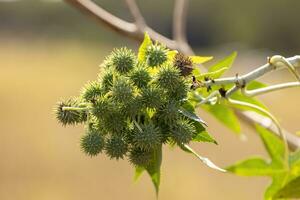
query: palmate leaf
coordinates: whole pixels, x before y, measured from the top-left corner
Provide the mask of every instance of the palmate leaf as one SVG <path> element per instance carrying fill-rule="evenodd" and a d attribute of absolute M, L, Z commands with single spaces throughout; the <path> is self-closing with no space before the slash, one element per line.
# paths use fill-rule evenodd
<path fill-rule="evenodd" d="M 247 176 L 270 176 L 272 179 L 272 183 L 268 187 L 265 192 L 264 200 L 272 200 L 280 198 L 299 198 L 300 192 L 300 184 L 298 180 L 300 176 L 300 151 L 293 153 L 289 154 L 289 168 L 286 168 L 287 164 L 284 158 L 285 151 L 284 144 L 276 135 L 267 130 L 262 127 L 257 125 L 256 127 L 259 134 L 266 150 L 271 158 L 270 162 L 265 160 L 261 158 L 250 158 L 246 160 L 237 163 L 227 168 L 227 170 L 238 175 Z"/>

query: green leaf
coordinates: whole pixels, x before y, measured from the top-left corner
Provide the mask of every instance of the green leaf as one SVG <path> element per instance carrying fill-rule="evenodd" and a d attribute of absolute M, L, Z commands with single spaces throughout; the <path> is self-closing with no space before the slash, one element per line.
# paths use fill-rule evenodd
<path fill-rule="evenodd" d="M 291 181 L 278 191 L 274 196 L 274 198 L 300 198 L 300 177 L 297 177 L 297 178 Z"/>
<path fill-rule="evenodd" d="M 209 57 L 195 56 L 189 56 L 190 60 L 191 59 L 194 64 L 201 64 L 210 60 L 214 58 L 210 56 Z"/>
<path fill-rule="evenodd" d="M 217 141 L 206 131 L 201 131 L 203 132 L 198 132 L 195 137 L 193 137 L 192 141 L 197 142 L 206 142 L 213 143 L 217 145 L 218 145 Z"/>
<path fill-rule="evenodd" d="M 264 160 L 264 159 L 258 157 L 254 157 L 243 161 L 240 161 L 233 165 L 228 167 L 227 170 L 238 175 L 243 176 L 271 176 L 279 172 L 282 172 L 282 170 L 273 166 L 269 163 Z"/>
<path fill-rule="evenodd" d="M 146 56 L 145 54 L 148 46 L 152 45 L 152 42 L 150 37 L 147 32 L 145 32 L 144 39 L 142 43 L 139 48 L 138 55 L 138 60 L 141 62 L 146 61 Z"/>
<path fill-rule="evenodd" d="M 225 172 L 227 171 L 223 169 L 214 164 L 214 163 L 207 158 L 205 157 L 203 157 L 198 154 L 189 146 L 185 144 L 186 145 L 181 145 L 180 148 L 186 152 L 191 153 L 204 163 L 205 165 L 215 170 L 223 172 Z"/>
<path fill-rule="evenodd" d="M 135 169 L 134 181 L 137 181 L 139 177 L 140 177 L 145 170 L 145 168 L 140 166 L 136 166 Z"/>
<path fill-rule="evenodd" d="M 284 161 L 284 156 L 285 150 L 283 142 L 279 139 L 280 138 L 266 129 L 258 125 L 256 125 L 256 129 L 260 136 L 266 149 L 272 160 L 272 162 L 276 163 L 277 164 L 283 165 Z"/>
<path fill-rule="evenodd" d="M 212 79 L 214 79 L 219 78 L 226 70 L 227 72 L 227 69 L 229 68 L 225 67 L 223 68 L 222 68 L 218 70 L 211 72 L 204 73 L 196 75 L 194 74 L 197 80 L 200 80 L 205 78 L 203 77 L 208 77 Z"/>
<path fill-rule="evenodd" d="M 287 174 L 285 173 L 280 173 L 282 174 L 278 174 L 273 176 L 271 185 L 267 187 L 266 191 L 265 192 L 264 199 L 267 200 L 272 200 L 275 198 L 273 198 L 274 196 L 277 192 L 279 190 L 283 187 L 285 178 L 286 178 Z"/>
<path fill-rule="evenodd" d="M 290 172 L 291 176 L 291 177 L 295 177 L 300 176 L 300 150 L 297 151 L 289 155 Z"/>
<path fill-rule="evenodd" d="M 227 106 L 222 104 L 217 104 L 213 105 L 202 105 L 201 107 L 212 114 L 214 116 L 221 122 L 229 128 L 234 132 L 238 134 L 240 134 L 241 129 L 239 120 L 238 119 L 233 110 Z"/>
<path fill-rule="evenodd" d="M 225 68 L 230 69 L 237 55 L 237 52 L 233 52 L 233 53 L 224 59 L 220 61 L 214 65 L 209 68 L 209 72 L 212 72 L 217 71 L 223 68 Z M 225 72 L 221 73 L 220 72 L 220 77 L 223 73 Z"/>
<path fill-rule="evenodd" d="M 250 82 L 247 84 L 247 89 L 251 90 L 256 89 L 262 88 L 267 86 L 267 85 L 261 82 L 254 80 Z"/>
<path fill-rule="evenodd" d="M 178 110 L 178 111 L 186 117 L 190 119 L 200 123 L 206 126 L 207 126 L 206 122 L 195 114 L 196 113 L 191 112 L 187 110 L 182 107 Z"/>
<path fill-rule="evenodd" d="M 146 168 L 147 171 L 151 178 L 152 182 L 154 185 L 156 191 L 156 195 L 158 195 L 160 182 L 160 170 L 162 159 L 162 146 L 158 147 L 160 148 L 155 149 L 154 153 L 153 151 L 153 156 L 151 162 Z"/>

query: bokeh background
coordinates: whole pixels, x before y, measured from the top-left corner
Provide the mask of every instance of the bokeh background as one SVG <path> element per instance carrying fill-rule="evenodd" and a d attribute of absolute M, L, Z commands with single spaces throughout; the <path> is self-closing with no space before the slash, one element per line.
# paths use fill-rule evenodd
<path fill-rule="evenodd" d="M 0 200 L 71 200 L 94 199 L 112 200 L 121 199 L 136 200 L 140 199 L 149 200 L 155 199 L 155 193 L 149 178 L 145 173 L 137 183 L 133 182 L 133 168 L 125 161 L 114 161 L 102 156 L 91 158 L 84 155 L 79 148 L 79 139 L 84 130 L 82 126 L 64 128 L 57 123 L 53 114 L 53 107 L 56 101 L 63 97 L 77 96 L 83 84 L 96 78 L 99 64 L 113 47 L 128 46 L 136 49 L 138 44 L 101 26 L 60 0 L 24 1 L 0 0 L 0 183 Z M 230 74 L 246 72 L 265 63 L 268 56 L 280 53 L 286 57 L 300 53 L 300 31 L 299 16 L 300 0 L 255 0 L 249 1 L 229 0 L 225 1 L 209 0 L 191 0 L 188 21 L 188 33 L 189 41 L 200 55 L 213 55 L 217 60 L 235 50 L 240 53 Z M 178 150 L 165 147 L 164 152 L 161 187 L 159 199 L 187 200 L 204 199 L 218 200 L 223 199 L 241 199 L 245 200 L 262 199 L 264 189 L 269 182 L 267 178 L 248 178 L 219 173 L 207 168 L 193 157 Z M 209 123 L 209 131 L 220 142 L 218 146 L 201 143 L 192 145 L 201 154 L 208 157 L 221 166 L 225 166 L 253 154 L 266 155 L 260 140 L 251 128 L 244 124 L 243 131 L 248 139 L 244 142 L 209 115 L 200 110 L 199 114 Z M 262 96 L 261 98 L 289 131 L 294 132 L 299 131 L 300 96 L 299 89 L 295 88 Z M 173 0 L 138 0 L 139 4 L 149 25 L 167 35 L 171 35 L 171 25 Z M 97 0 L 100 5 L 119 16 L 131 20 L 126 7 L 121 0 Z M 263 81 L 267 83 L 281 82 L 292 79 L 287 72 L 265 76 Z"/>

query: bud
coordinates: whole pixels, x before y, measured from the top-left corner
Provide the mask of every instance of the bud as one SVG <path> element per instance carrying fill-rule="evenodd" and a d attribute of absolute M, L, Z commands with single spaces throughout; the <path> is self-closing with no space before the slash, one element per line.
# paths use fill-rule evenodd
<path fill-rule="evenodd" d="M 150 108 L 159 108 L 163 102 L 164 96 L 164 94 L 162 90 L 157 87 L 153 86 L 148 86 L 150 87 L 144 88 L 141 91 L 141 100 L 144 106 Z"/>

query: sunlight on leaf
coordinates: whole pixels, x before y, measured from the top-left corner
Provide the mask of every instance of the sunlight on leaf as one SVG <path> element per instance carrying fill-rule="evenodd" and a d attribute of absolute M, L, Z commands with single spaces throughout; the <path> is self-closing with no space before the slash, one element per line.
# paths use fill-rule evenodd
<path fill-rule="evenodd" d="M 189 57 L 192 61 L 194 64 L 201 64 L 209 61 L 214 58 L 210 56 L 208 57 L 194 56 L 189 56 Z"/>
<path fill-rule="evenodd" d="M 271 176 L 277 173 L 282 172 L 282 170 L 273 166 L 269 163 L 264 160 L 264 159 L 258 157 L 255 157 L 251 158 L 246 159 L 248 160 L 240 161 L 238 162 L 231 166 L 230 166 L 227 168 L 226 169 L 231 172 L 241 176 Z"/>
<path fill-rule="evenodd" d="M 300 177 L 297 178 L 291 181 L 278 191 L 274 196 L 276 198 L 294 198 L 292 199 L 300 198 Z"/>
<path fill-rule="evenodd" d="M 275 162 L 282 165 L 284 161 L 284 154 L 285 150 L 284 145 L 281 139 L 277 136 L 272 133 L 266 129 L 258 125 L 256 125 L 256 129 L 260 136 L 266 149 L 272 160 L 272 162 Z"/>
<path fill-rule="evenodd" d="M 203 78 L 205 77 L 209 77 L 211 79 L 215 79 L 220 77 L 220 76 L 229 68 L 225 67 L 223 68 L 222 68 L 218 70 L 211 72 L 204 73 L 196 75 L 194 74 L 197 80 L 205 79 Z"/>
<path fill-rule="evenodd" d="M 152 43 L 151 39 L 150 38 L 150 37 L 146 31 L 145 33 L 144 39 L 143 41 L 139 48 L 138 55 L 138 60 L 141 61 L 145 61 L 146 59 L 146 55 L 145 55 L 147 47 L 151 45 Z"/>
<path fill-rule="evenodd" d="M 232 109 L 225 105 L 221 104 L 217 104 L 213 105 L 202 105 L 201 107 L 210 113 L 214 116 L 221 122 L 229 128 L 234 132 L 238 134 L 240 134 L 241 130 L 240 123 L 236 115 Z"/>
<path fill-rule="evenodd" d="M 156 195 L 158 195 L 160 182 L 160 170 L 162 159 L 162 147 L 160 146 L 159 148 L 155 149 L 155 151 L 153 153 L 153 157 L 151 163 L 146 167 L 146 171 L 147 171 L 151 178 L 152 182 L 154 185 L 156 191 Z"/>
<path fill-rule="evenodd" d="M 237 55 L 237 52 L 233 52 L 232 54 L 225 58 L 209 68 L 209 72 L 212 72 L 217 71 L 223 68 L 225 68 L 230 69 Z M 221 73 L 220 77 L 222 75 Z"/>

